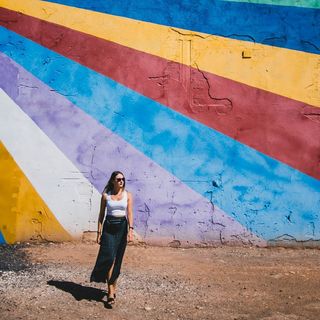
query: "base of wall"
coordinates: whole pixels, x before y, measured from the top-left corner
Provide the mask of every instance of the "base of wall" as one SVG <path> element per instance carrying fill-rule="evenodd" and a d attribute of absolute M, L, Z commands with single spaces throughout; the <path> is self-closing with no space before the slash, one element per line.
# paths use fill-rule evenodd
<path fill-rule="evenodd" d="M 222 242 L 220 241 L 200 242 L 181 240 L 177 240 L 170 238 L 161 237 L 161 238 L 144 239 L 138 234 L 134 231 L 134 238 L 133 245 L 145 245 L 165 247 L 182 248 L 210 248 L 226 246 L 243 247 L 266 247 L 264 248 L 272 247 L 293 248 L 308 249 L 306 248 L 320 249 L 320 240 L 310 240 L 300 241 L 290 237 L 285 237 L 272 240 L 262 243 L 244 243 L 240 241 L 234 240 Z M 85 231 L 81 236 L 72 238 L 71 242 L 96 242 L 96 238 L 97 234 L 96 231 Z M 38 243 L 49 242 L 66 242 L 64 241 L 53 241 L 45 239 L 30 239 L 23 241 L 24 240 L 15 243 L 33 243 L 40 242 Z"/>
<path fill-rule="evenodd" d="M 300 241 L 294 240 L 296 241 L 290 240 L 277 240 L 273 241 L 268 241 L 267 243 L 267 247 L 275 247 L 294 248 L 307 248 L 320 249 L 320 240 L 312 240 Z"/>

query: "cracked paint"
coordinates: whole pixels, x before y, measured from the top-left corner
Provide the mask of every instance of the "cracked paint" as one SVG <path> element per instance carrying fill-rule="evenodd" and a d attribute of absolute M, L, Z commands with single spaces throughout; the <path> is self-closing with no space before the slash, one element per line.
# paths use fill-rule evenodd
<path fill-rule="evenodd" d="M 53 142 L 61 152 L 79 171 L 65 173 L 55 185 L 60 191 L 68 185 L 76 192 L 68 200 L 69 208 L 79 208 L 83 219 L 72 226 L 72 230 L 80 230 L 84 235 L 95 231 L 97 216 L 97 190 L 101 192 L 111 171 L 118 169 L 125 171 L 130 190 L 135 196 L 136 228 L 142 241 L 165 244 L 176 247 L 187 245 L 203 246 L 220 244 L 261 245 L 319 245 L 318 215 L 312 210 L 307 214 L 292 210 L 295 205 L 284 201 L 278 208 L 272 201 L 285 194 L 286 184 L 296 183 L 295 176 L 303 172 L 319 180 L 320 144 L 314 139 L 319 131 L 320 118 L 319 107 L 301 102 L 282 99 L 286 91 L 267 92 L 279 79 L 275 78 L 270 60 L 263 60 L 269 51 L 265 47 L 286 45 L 290 38 L 285 32 L 290 32 L 284 22 L 271 32 L 256 33 L 253 25 L 251 35 L 245 30 L 221 30 L 214 35 L 182 29 L 169 24 L 163 25 L 167 38 L 160 38 L 157 54 L 131 48 L 129 44 L 79 32 L 85 17 L 72 19 L 75 29 L 49 23 L 64 10 L 58 5 L 43 4 L 40 22 L 38 18 L 2 10 L 0 21 L 8 30 L 8 41 L 0 45 L 4 53 L 0 66 L 7 80 L 0 82 L 3 90 Z M 46 224 L 50 219 L 50 210 L 37 207 L 33 216 L 28 221 L 31 227 L 30 239 L 45 239 L 49 238 Z M 51 51 L 41 55 L 36 67 L 25 65 L 26 70 L 11 61 L 32 61 L 25 40 L 15 41 L 10 29 Z M 309 71 L 309 64 L 304 66 L 306 72 L 312 73 L 312 79 L 304 87 L 303 94 L 312 96 L 319 81 L 319 61 L 317 69 Z M 242 83 L 242 76 L 253 76 L 259 60 L 266 61 L 258 81 Z M 138 43 L 145 41 L 153 48 L 154 33 L 149 32 L 145 23 L 145 32 L 141 31 Z M 259 177 L 264 171 L 278 181 L 279 187 L 275 184 L 261 186 Z M 316 197 L 311 188 L 303 189 L 298 183 L 296 189 L 292 189 L 296 196 L 291 198 L 293 204 L 302 189 L 306 198 Z M 298 39 L 303 47 L 319 52 L 319 45 L 306 37 Z M 206 137 L 203 133 L 219 132 L 212 140 L 221 140 L 220 145 L 202 144 Z M 194 125 L 177 126 L 178 118 L 186 122 L 191 119 L 209 130 L 203 131 Z M 171 110 L 170 118 L 164 116 L 164 109 L 149 113 L 147 109 L 156 108 L 157 104 Z M 239 75 L 231 79 L 223 73 L 216 75 L 212 70 L 231 70 L 233 75 L 238 72 L 239 66 Z M 279 162 L 274 162 L 259 155 L 252 159 L 249 147 Z M 7 231 L 11 224 L 6 222 L 0 231 L 14 242 L 14 237 Z M 10 199 L 21 198 L 21 189 L 15 186 Z M 283 163 L 294 169 L 289 182 Z M 206 70 L 208 60 L 214 66 L 220 63 L 222 68 Z M 65 59 L 75 61 L 67 76 L 65 72 L 68 63 Z M 11 210 L 17 215 L 20 209 L 12 199 Z M 247 149 L 237 149 L 231 139 L 245 145 Z M 281 63 L 284 59 L 275 54 L 274 63 Z M 96 73 L 111 80 L 107 85 Z M 37 80 L 36 72 L 49 75 Z M 289 129 L 294 120 L 294 128 L 300 124 L 299 131 Z M 312 128 L 308 136 L 304 136 L 305 127 Z M 289 79 L 295 93 L 295 79 Z M 113 119 L 108 127 L 104 122 L 109 118 Z M 180 18 L 192 13 L 180 12 Z M 83 81 L 87 91 L 80 91 Z M 133 31 L 125 33 L 129 38 L 133 36 Z M 222 135 L 229 136 L 231 140 L 223 140 Z M 204 155 L 208 156 L 202 163 L 199 159 Z M 232 38 L 235 45 L 224 41 Z M 148 98 L 139 105 L 142 96 Z M 72 216 L 68 208 L 64 214 Z M 300 222 L 301 234 L 296 230 Z M 237 64 L 228 64 L 232 58 Z M 53 56 L 52 52 L 56 52 L 62 56 Z M 57 61 L 64 61 L 57 68 Z M 275 222 L 271 215 L 278 215 Z"/>

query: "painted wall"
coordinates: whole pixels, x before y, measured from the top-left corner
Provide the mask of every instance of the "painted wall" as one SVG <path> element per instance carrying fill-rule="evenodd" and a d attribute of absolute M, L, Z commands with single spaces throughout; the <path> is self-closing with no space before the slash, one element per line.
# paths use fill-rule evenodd
<path fill-rule="evenodd" d="M 320 17 L 319 2 L 302 0 L 210 1 L 110 1 L 58 0 L 49 2 L 34 0 L 0 0 L 0 192 L 0 242 L 10 243 L 32 239 L 61 240 L 80 238 L 86 233 L 96 229 L 100 195 L 112 171 L 120 170 L 125 173 L 128 188 L 134 195 L 135 226 L 140 237 L 149 243 L 176 244 L 257 244 L 320 245 Z"/>

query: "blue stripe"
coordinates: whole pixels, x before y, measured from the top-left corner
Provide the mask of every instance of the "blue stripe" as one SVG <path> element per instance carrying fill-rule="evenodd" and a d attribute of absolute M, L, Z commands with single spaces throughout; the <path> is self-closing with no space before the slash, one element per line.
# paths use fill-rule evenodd
<path fill-rule="evenodd" d="M 6 242 L 0 229 L 0 244 L 5 244 Z"/>
<path fill-rule="evenodd" d="M 297 7 L 283 7 L 275 5 L 270 5 L 212 0 L 192 1 L 186 0 L 182 1 L 164 0 L 141 0 L 113 1 L 97 0 L 93 1 L 81 0 L 50 0 L 53 2 L 100 12 L 127 17 L 134 19 L 201 32 L 242 40 L 251 41 L 268 45 L 320 54 L 320 10 L 316 9 Z"/>
<path fill-rule="evenodd" d="M 320 238 L 319 220 L 320 204 L 320 181 L 303 174 L 244 145 L 133 91 L 116 82 L 47 49 L 4 28 L 0 28 L 0 50 L 59 93 L 64 95 L 73 103 L 142 152 L 196 191 L 210 199 L 223 210 L 228 213 L 250 230 L 268 241 L 283 234 L 289 234 L 299 240 L 315 239 Z M 157 192 L 166 192 L 164 189 Z"/>

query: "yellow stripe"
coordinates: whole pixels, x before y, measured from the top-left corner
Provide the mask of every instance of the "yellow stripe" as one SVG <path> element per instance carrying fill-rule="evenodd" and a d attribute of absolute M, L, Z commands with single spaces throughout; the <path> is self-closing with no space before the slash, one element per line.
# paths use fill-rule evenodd
<path fill-rule="evenodd" d="M 159 25 L 77 8 L 35 0 L 0 0 L 0 4 L 6 8 L 24 13 L 31 16 L 57 24 L 129 47 L 170 60 L 192 66 L 211 73 L 297 100 L 320 107 L 320 59 L 319 55 L 236 40 Z"/>
<path fill-rule="evenodd" d="M 0 191 L 1 195 L 0 200 L 0 204 L 1 220 L 0 229 L 7 243 L 13 243 L 18 241 L 39 240 L 60 241 L 71 240 L 69 233 L 62 227 L 48 207 L 41 198 L 16 163 L 3 144 L 0 141 Z"/>

